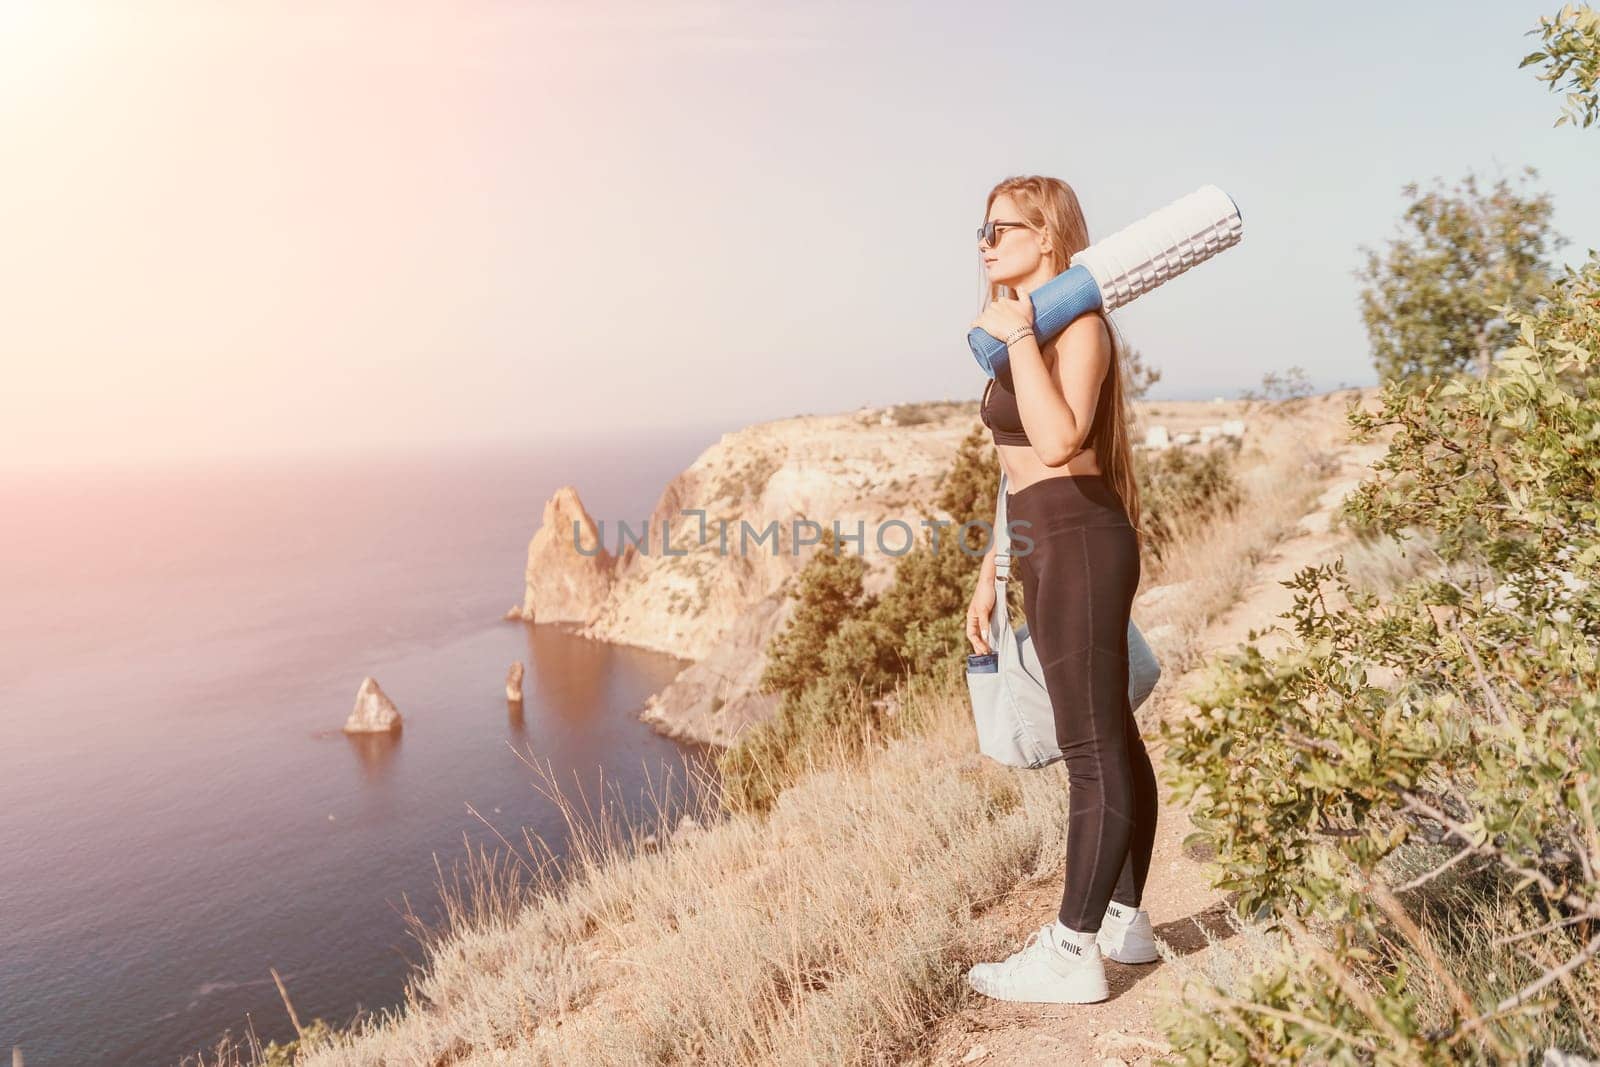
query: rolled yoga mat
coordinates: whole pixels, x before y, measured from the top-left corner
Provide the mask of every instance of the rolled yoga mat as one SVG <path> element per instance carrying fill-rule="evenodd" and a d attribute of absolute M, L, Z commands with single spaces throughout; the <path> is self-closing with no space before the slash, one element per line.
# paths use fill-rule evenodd
<path fill-rule="evenodd" d="M 1034 331 L 1039 345 L 1055 337 L 1080 315 L 1099 309 L 1113 311 L 1242 240 L 1242 216 L 1230 196 L 1210 183 L 1076 253 L 1069 268 L 1029 294 L 1034 310 Z M 978 326 L 969 331 L 969 345 L 980 367 L 992 378 L 1000 374 L 1009 381 L 1009 356 L 1005 343 Z"/>

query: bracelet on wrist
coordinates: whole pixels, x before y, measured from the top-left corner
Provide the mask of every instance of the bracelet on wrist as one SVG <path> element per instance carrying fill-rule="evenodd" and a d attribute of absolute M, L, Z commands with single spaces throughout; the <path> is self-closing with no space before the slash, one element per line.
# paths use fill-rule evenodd
<path fill-rule="evenodd" d="M 1009 334 L 1005 342 L 1007 347 L 1019 340 L 1023 337 L 1033 335 L 1035 330 L 1030 326 L 1024 326 L 1016 329 Z"/>

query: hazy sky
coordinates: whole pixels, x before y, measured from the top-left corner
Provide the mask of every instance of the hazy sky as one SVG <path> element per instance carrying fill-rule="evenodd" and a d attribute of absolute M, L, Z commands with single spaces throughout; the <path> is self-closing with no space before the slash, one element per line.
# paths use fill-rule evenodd
<path fill-rule="evenodd" d="M 1234 196 L 1245 220 L 1242 244 L 1116 314 L 1126 336 L 1165 374 L 1153 397 L 1225 396 L 1296 364 L 1323 387 L 1374 381 L 1355 302 L 1358 249 L 1392 234 L 1406 182 L 1539 168 L 1574 263 L 1600 232 L 1600 131 L 1552 127 L 1561 100 L 1517 62 L 1538 40 L 1522 34 L 1559 3 L 1372 4 L 797 3 L 347 3 L 0 0 L 0 360 L 0 464 L 9 467 L 465 445 L 501 440 L 583 441 L 649 427 L 736 427 L 774 417 L 917 399 L 980 397 L 985 380 L 964 343 L 981 282 L 973 235 L 989 187 L 1012 173 L 1058 174 L 1077 188 L 1096 239 L 1210 181 Z"/>

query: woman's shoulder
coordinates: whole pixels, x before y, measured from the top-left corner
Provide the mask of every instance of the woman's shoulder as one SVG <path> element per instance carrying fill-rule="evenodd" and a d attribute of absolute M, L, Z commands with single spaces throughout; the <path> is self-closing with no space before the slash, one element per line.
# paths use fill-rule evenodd
<path fill-rule="evenodd" d="M 1050 341 L 1048 347 L 1051 353 L 1058 355 L 1069 349 L 1093 352 L 1100 349 L 1110 352 L 1111 340 L 1109 329 L 1101 310 L 1080 315 Z"/>
<path fill-rule="evenodd" d="M 1104 312 L 1098 310 L 1077 316 L 1060 334 L 1060 338 L 1075 338 L 1080 342 L 1096 343 L 1101 340 L 1109 344 L 1110 334 Z"/>

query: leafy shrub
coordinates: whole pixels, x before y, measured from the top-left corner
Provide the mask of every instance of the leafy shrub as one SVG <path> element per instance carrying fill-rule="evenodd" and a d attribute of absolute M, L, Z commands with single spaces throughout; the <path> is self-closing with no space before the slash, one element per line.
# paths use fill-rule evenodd
<path fill-rule="evenodd" d="M 1390 449 L 1344 506 L 1352 527 L 1404 540 L 1414 530 L 1447 567 L 1402 584 L 1388 600 L 1351 585 L 1340 561 L 1304 569 L 1293 578 L 1295 642 L 1270 659 L 1252 645 L 1216 662 L 1189 721 L 1158 724 L 1175 770 L 1174 801 L 1196 800 L 1190 845 L 1209 847 L 1237 906 L 1287 935 L 1274 959 L 1228 989 L 1210 977 L 1191 983 L 1160 1021 L 1187 1064 L 1325 1060 L 1384 1063 L 1527 1062 L 1543 1049 L 1600 1046 L 1592 1027 L 1600 983 L 1592 963 L 1600 948 L 1600 386 L 1600 257 L 1593 249 L 1581 270 L 1568 268 L 1535 310 L 1490 297 L 1486 311 L 1503 318 L 1512 340 L 1479 377 L 1399 375 L 1384 385 L 1380 413 L 1347 412 L 1357 439 L 1391 427 Z M 1592 119 L 1600 64 L 1600 15 L 1571 5 L 1541 23 L 1547 48 L 1523 59 L 1550 67 L 1546 81 L 1571 76 L 1568 111 Z M 1439 889 L 1464 869 L 1488 874 L 1490 889 L 1462 900 Z M 1405 352 L 1404 359 L 1433 366 L 1438 354 Z M 1405 868 L 1420 855 L 1430 855 L 1419 875 Z"/>
<path fill-rule="evenodd" d="M 336 1034 L 335 1028 L 318 1017 L 303 1027 L 298 1038 L 282 1043 L 271 1041 L 261 1048 L 260 1067 L 293 1067 L 303 1052 L 332 1039 Z"/>
<path fill-rule="evenodd" d="M 1383 254 L 1364 248 L 1365 265 L 1356 275 L 1364 282 L 1358 300 L 1380 378 L 1442 376 L 1469 369 L 1483 374 L 1494 354 L 1514 339 L 1514 329 L 1496 312 L 1499 305 L 1532 306 L 1549 283 L 1549 252 L 1565 242 L 1549 226 L 1554 204 L 1548 194 L 1521 194 L 1503 177 L 1489 191 L 1480 191 L 1475 176 L 1470 175 L 1451 193 L 1438 186 L 1424 194 L 1413 181 L 1402 190 L 1411 201 L 1402 216 L 1400 235 L 1390 240 Z M 1538 172 L 1525 166 L 1522 177 L 1525 182 Z"/>
<path fill-rule="evenodd" d="M 1387 454 L 1345 506 L 1355 518 L 1399 539 L 1408 528 L 1423 531 L 1450 571 L 1406 583 L 1387 602 L 1350 584 L 1339 561 L 1306 568 L 1295 576 L 1294 643 L 1270 659 L 1251 645 L 1216 662 L 1191 720 L 1158 726 L 1170 748 L 1174 802 L 1195 799 L 1196 841 L 1214 848 L 1222 887 L 1237 891 L 1236 907 L 1292 935 L 1292 953 L 1227 998 L 1225 1022 L 1211 1016 L 1222 994 L 1214 989 L 1169 1023 L 1169 1036 L 1191 1062 L 1243 1062 L 1240 1050 L 1270 1046 L 1286 1060 L 1306 1053 L 1415 1064 L 1526 1056 L 1556 1031 L 1580 1034 L 1600 985 L 1586 965 L 1600 948 L 1600 473 L 1600 258 L 1593 253 L 1581 272 L 1570 269 L 1536 314 L 1502 307 L 1519 340 L 1494 360 L 1487 378 L 1459 375 L 1416 386 L 1387 382 L 1378 413 L 1348 412 L 1357 441 L 1386 426 L 1395 431 Z M 1490 864 L 1526 901 L 1495 934 L 1526 947 L 1511 965 L 1485 973 L 1439 965 L 1439 950 L 1407 912 L 1444 868 L 1466 860 Z M 1443 864 L 1403 884 L 1392 884 L 1386 870 L 1418 842 L 1448 846 Z M 1435 961 L 1427 973 L 1445 989 L 1441 1004 L 1416 996 L 1407 959 Z M 1327 927 L 1319 940 L 1307 935 L 1311 922 Z"/>
<path fill-rule="evenodd" d="M 1205 447 L 1177 447 L 1154 452 L 1143 449 L 1134 450 L 1135 476 L 1139 485 L 1145 535 L 1141 548 L 1155 559 L 1161 559 L 1181 531 L 1231 513 L 1243 499 L 1235 474 L 1239 439 L 1226 436 Z"/>

